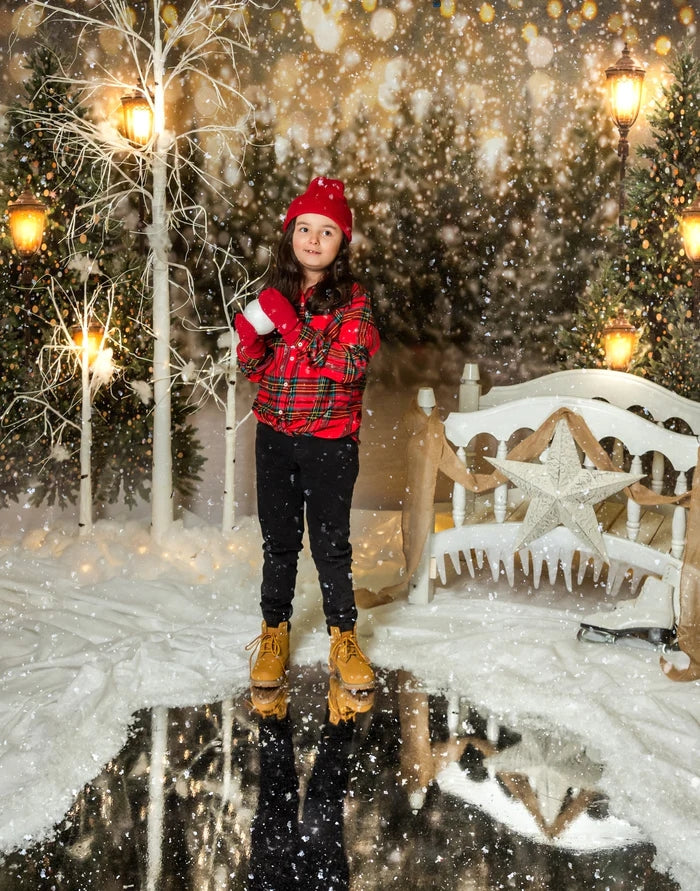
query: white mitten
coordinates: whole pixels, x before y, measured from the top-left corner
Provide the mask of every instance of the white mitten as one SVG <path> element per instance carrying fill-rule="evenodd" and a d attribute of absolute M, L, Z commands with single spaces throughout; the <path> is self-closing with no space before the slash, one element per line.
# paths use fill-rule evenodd
<path fill-rule="evenodd" d="M 243 315 L 254 328 L 257 334 L 262 336 L 271 333 L 275 328 L 274 324 L 261 308 L 258 300 L 254 299 L 247 304 L 243 311 Z"/>

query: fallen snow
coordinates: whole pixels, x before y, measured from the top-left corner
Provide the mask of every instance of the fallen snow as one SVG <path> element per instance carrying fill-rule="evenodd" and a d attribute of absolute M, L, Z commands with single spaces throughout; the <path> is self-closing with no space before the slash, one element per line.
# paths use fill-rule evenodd
<path fill-rule="evenodd" d="M 155 704 L 174 706 L 213 701 L 245 688 L 249 662 L 243 646 L 258 633 L 259 537 L 256 521 L 245 518 L 230 539 L 191 516 L 176 524 L 164 547 L 154 548 L 144 522 L 99 521 L 91 536 L 77 537 L 68 529 L 38 530 L 0 546 L 3 571 L 0 583 L 0 720 L 2 728 L 0 755 L 0 850 L 9 850 L 45 836 L 68 808 L 77 793 L 123 745 L 132 713 Z M 512 728 L 561 728 L 581 742 L 590 758 L 605 765 L 599 787 L 609 795 L 611 813 L 637 827 L 657 847 L 657 868 L 671 871 L 685 891 L 700 888 L 700 767 L 697 742 L 700 713 L 699 684 L 674 684 L 663 675 L 654 652 L 578 643 L 575 636 L 581 614 L 596 605 L 596 590 L 580 595 L 545 588 L 533 594 L 524 583 L 513 591 L 488 579 L 455 578 L 425 607 L 401 601 L 362 611 L 360 629 L 366 652 L 378 666 L 409 669 L 428 689 L 455 690 Z M 398 513 L 355 510 L 353 517 L 356 585 L 376 589 L 395 578 L 399 562 Z M 327 640 L 314 571 L 306 550 L 301 562 L 293 632 L 293 658 L 299 665 L 326 660 Z M 439 780 L 448 787 L 459 780 L 449 768 Z M 501 820 L 512 820 L 503 804 Z"/>

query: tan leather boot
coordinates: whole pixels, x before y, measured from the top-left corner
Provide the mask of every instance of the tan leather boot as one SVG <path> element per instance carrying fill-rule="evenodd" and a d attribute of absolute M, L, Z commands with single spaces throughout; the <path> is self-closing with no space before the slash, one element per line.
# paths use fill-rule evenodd
<path fill-rule="evenodd" d="M 289 656 L 289 626 L 287 622 L 282 622 L 278 627 L 269 627 L 263 620 L 261 633 L 246 646 L 246 650 L 254 650 L 251 654 L 251 661 L 250 680 L 251 686 L 264 687 L 276 687 L 284 683 Z M 257 649 L 257 656 L 253 665 L 253 657 Z"/>
<path fill-rule="evenodd" d="M 331 674 L 337 676 L 343 686 L 349 690 L 365 690 L 374 689 L 375 679 L 373 671 L 366 657 L 360 648 L 356 636 L 356 627 L 349 631 L 341 632 L 338 627 L 331 627 L 331 639 L 330 644 L 329 667 Z"/>

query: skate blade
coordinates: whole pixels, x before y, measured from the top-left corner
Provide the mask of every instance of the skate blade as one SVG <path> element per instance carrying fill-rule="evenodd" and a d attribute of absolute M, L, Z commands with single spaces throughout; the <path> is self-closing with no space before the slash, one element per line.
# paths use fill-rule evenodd
<path fill-rule="evenodd" d="M 577 635 L 577 640 L 593 643 L 613 644 L 631 648 L 653 650 L 666 652 L 674 649 L 675 636 L 672 630 L 655 628 L 627 629 L 615 631 L 582 624 Z"/>

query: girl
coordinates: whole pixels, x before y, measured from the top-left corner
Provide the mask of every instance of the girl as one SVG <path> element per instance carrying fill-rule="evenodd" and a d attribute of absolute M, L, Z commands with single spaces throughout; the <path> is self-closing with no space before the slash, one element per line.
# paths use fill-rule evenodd
<path fill-rule="evenodd" d="M 257 419 L 256 454 L 258 514 L 263 537 L 263 566 L 261 592 L 262 632 L 247 648 L 257 647 L 257 658 L 251 668 L 251 687 L 276 688 L 284 683 L 289 655 L 289 632 L 297 569 L 306 515 L 311 551 L 319 576 L 330 643 L 329 668 L 347 690 L 371 690 L 375 676 L 356 639 L 356 609 L 351 575 L 350 508 L 358 467 L 358 435 L 368 362 L 380 345 L 368 296 L 349 272 L 349 246 L 352 236 L 352 216 L 341 181 L 319 177 L 289 205 L 274 267 L 259 298 L 236 318 L 238 364 L 245 375 L 260 386 L 252 409 Z"/>

